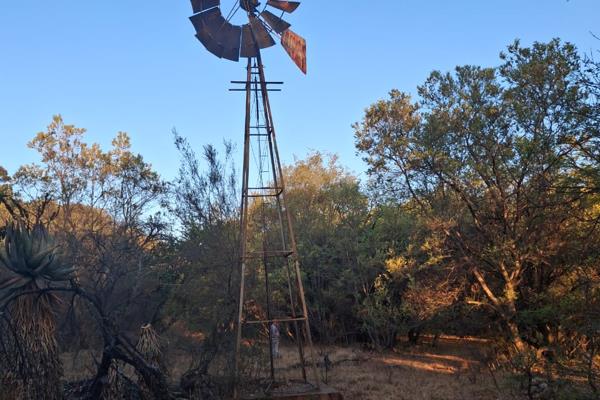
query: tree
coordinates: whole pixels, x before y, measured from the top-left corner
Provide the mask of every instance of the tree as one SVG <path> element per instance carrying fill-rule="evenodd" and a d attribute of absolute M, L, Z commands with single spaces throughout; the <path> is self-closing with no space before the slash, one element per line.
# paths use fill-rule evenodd
<path fill-rule="evenodd" d="M 375 273 L 363 268 L 359 261 L 359 255 L 362 231 L 367 225 L 370 211 L 367 197 L 361 191 L 357 178 L 344 169 L 335 155 L 326 155 L 316 152 L 284 168 L 287 205 L 292 215 L 298 243 L 298 251 L 305 281 L 306 294 L 313 327 L 319 340 L 329 342 L 356 337 L 359 333 L 356 328 L 357 322 L 353 309 L 361 302 L 361 295 L 368 291 Z M 282 283 L 285 278 L 280 276 Z M 279 287 L 286 288 L 281 283 Z"/>
<path fill-rule="evenodd" d="M 594 80 L 583 68 L 581 59 L 572 45 L 554 40 L 546 44 L 538 43 L 527 49 L 516 42 L 501 56 L 503 63 L 499 68 L 457 67 L 454 73 L 433 72 L 419 89 L 420 101 L 413 103 L 408 95 L 393 90 L 388 100 L 381 101 L 368 108 L 362 122 L 355 125 L 357 147 L 370 167 L 369 172 L 381 189 L 394 198 L 410 202 L 432 229 L 442 233 L 445 239 L 440 242 L 454 265 L 469 273 L 478 289 L 468 300 L 469 304 L 492 310 L 502 323 L 503 331 L 517 348 L 523 349 L 529 344 L 541 345 L 533 332 L 539 333 L 546 344 L 553 340 L 556 321 L 547 320 L 530 330 L 519 323 L 519 311 L 539 307 L 547 290 L 575 268 L 581 267 L 584 259 L 598 259 L 597 214 L 593 210 L 597 188 L 589 177 L 597 173 L 599 165 L 591 155 L 600 133 L 598 129 L 597 100 L 590 93 L 582 76 Z"/>
<path fill-rule="evenodd" d="M 5 331 L 0 338 L 3 344 L 4 354 L 2 377 L 3 387 L 10 387 L 14 398 L 35 399 L 62 399 L 62 385 L 60 380 L 62 372 L 56 335 L 55 309 L 58 303 L 55 294 L 42 292 L 49 286 L 69 280 L 73 272 L 72 267 L 64 264 L 58 256 L 57 248 L 43 226 L 37 224 L 31 231 L 22 224 L 8 225 L 0 255 L 1 278 L 0 285 L 0 305 L 5 306 L 6 301 L 12 301 L 9 310 L 9 318 L 4 318 L 0 323 Z"/>
<path fill-rule="evenodd" d="M 43 222 L 61 247 L 62 259 L 75 269 L 71 285 L 63 291 L 71 296 L 68 307 L 61 316 L 63 329 L 61 337 L 64 348 L 88 349 L 97 345 L 102 346 L 103 353 L 89 391 L 97 395 L 101 393 L 116 360 L 135 366 L 146 382 L 157 393 L 164 393 L 166 386 L 162 373 L 149 366 L 131 345 L 125 333 L 136 331 L 143 323 L 154 322 L 164 301 L 164 290 L 159 279 L 163 266 L 157 262 L 164 248 L 161 235 L 167 230 L 157 207 L 166 189 L 166 185 L 143 157 L 132 152 L 128 136 L 124 133 L 118 133 L 110 150 L 104 151 L 99 145 L 86 143 L 84 129 L 65 124 L 60 116 L 55 116 L 46 131 L 38 133 L 29 145 L 41 154 L 41 163 L 23 166 L 13 175 L 10 188 L 14 193 L 9 204 L 21 205 L 12 214 L 16 217 L 21 216 L 26 224 L 33 225 Z"/>
<path fill-rule="evenodd" d="M 128 329 L 136 329 L 155 315 L 150 294 L 155 290 L 159 271 L 150 267 L 156 251 L 160 249 L 158 238 L 166 228 L 157 209 L 159 202 L 166 191 L 166 185 L 141 155 L 133 154 L 128 135 L 120 131 L 112 142 L 112 148 L 106 152 L 97 144 L 88 144 L 85 140 L 85 129 L 67 124 L 57 114 L 44 132 L 39 132 L 28 145 L 41 155 L 41 163 L 22 166 L 13 176 L 14 188 L 20 195 L 36 221 L 45 221 L 62 246 L 64 256 L 77 270 L 77 280 L 100 298 L 106 311 L 131 317 L 121 319 Z M 91 334 L 74 336 L 95 336 Z"/>
<path fill-rule="evenodd" d="M 14 192 L 12 179 L 9 175 L 7 170 L 0 165 L 0 221 L 6 221 L 11 218 L 16 219 L 27 220 L 27 211 L 21 203 Z"/>
<path fill-rule="evenodd" d="M 425 242 L 418 219 L 406 207 L 396 204 L 371 202 L 363 191 L 357 178 L 340 166 L 337 156 L 326 156 L 320 153 L 313 153 L 285 168 L 288 204 L 293 216 L 313 329 L 319 341 L 326 343 L 343 341 L 347 343 L 359 339 L 379 348 L 389 348 L 395 346 L 397 334 L 421 331 L 442 306 L 452 302 L 453 296 L 444 296 L 436 302 L 418 298 L 417 294 L 429 289 L 431 294 L 436 283 L 440 294 L 450 294 L 442 289 L 444 280 L 451 280 L 439 260 L 418 245 L 411 246 L 411 241 Z M 417 259 L 432 264 L 426 279 L 418 267 Z M 421 312 L 411 311 L 411 306 L 417 306 Z"/>
<path fill-rule="evenodd" d="M 196 349 L 192 367 L 182 376 L 181 385 L 186 392 L 203 398 L 214 396 L 214 386 L 208 372 L 211 366 L 227 381 L 232 378 L 233 344 L 233 326 L 239 290 L 239 201 L 233 157 L 233 146 L 226 142 L 223 157 L 213 145 L 205 145 L 201 157 L 197 156 L 185 138 L 174 132 L 175 144 L 181 155 L 179 174 L 170 187 L 168 209 L 177 223 L 178 231 L 171 241 L 171 249 L 165 261 L 170 267 L 163 278 L 172 285 L 162 316 L 164 325 L 169 326 L 176 324 L 185 331 L 201 335 L 203 339 L 199 351 L 194 343 Z M 216 369 L 213 363 L 219 363 Z"/>

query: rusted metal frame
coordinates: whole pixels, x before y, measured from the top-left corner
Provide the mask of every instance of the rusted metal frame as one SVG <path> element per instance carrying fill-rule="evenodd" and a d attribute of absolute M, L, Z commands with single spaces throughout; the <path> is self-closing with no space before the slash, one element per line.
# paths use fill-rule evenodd
<path fill-rule="evenodd" d="M 268 186 L 260 187 L 251 187 L 247 189 L 251 190 L 277 190 L 279 191 L 284 190 L 276 184 L 276 185 L 272 187 Z"/>
<path fill-rule="evenodd" d="M 267 5 L 269 5 L 280 10 L 285 12 L 290 13 L 294 12 L 296 10 L 300 3 L 296 1 L 286 1 L 271 0 L 267 1 Z"/>
<path fill-rule="evenodd" d="M 298 321 L 307 319 L 307 317 L 304 317 L 300 319 L 295 319 L 293 322 L 294 330 L 296 337 L 299 355 L 301 362 L 302 376 L 304 381 L 307 382 L 306 363 L 300 330 L 298 326 Z M 294 296 L 292 288 L 292 274 L 289 266 L 289 262 L 287 259 L 285 264 L 286 268 L 290 303 L 293 317 L 296 318 L 296 304 L 294 300 Z"/>
<path fill-rule="evenodd" d="M 241 89 L 232 88 L 228 89 L 231 92 L 245 92 L 245 89 Z M 283 90 L 279 89 L 268 89 L 269 92 L 280 92 Z"/>
<path fill-rule="evenodd" d="M 249 197 L 260 198 L 277 197 L 283 192 L 283 188 L 275 187 L 264 187 L 262 188 L 251 188 L 249 189 L 253 192 L 249 192 Z"/>
<path fill-rule="evenodd" d="M 263 253 L 264 251 L 263 260 L 264 271 L 265 285 L 266 294 L 267 312 L 267 320 L 271 320 L 271 298 L 269 276 L 268 257 L 266 249 L 267 247 L 267 232 L 265 227 L 266 225 L 265 206 L 263 201 L 262 209 L 263 207 Z M 274 383 L 275 379 L 275 367 L 274 363 L 273 342 L 273 337 L 270 325 L 267 325 L 268 331 L 269 343 L 270 369 L 271 379 Z"/>
<path fill-rule="evenodd" d="M 290 317 L 292 318 L 277 319 L 249 321 L 245 321 L 244 324 L 266 324 L 274 322 L 294 322 L 301 321 L 305 320 L 305 317 Z"/>
<path fill-rule="evenodd" d="M 250 258 L 252 255 L 259 256 L 255 258 L 262 258 L 266 296 L 267 320 L 271 320 L 271 297 L 269 275 L 269 269 L 268 258 L 272 256 L 278 256 L 278 254 L 267 250 L 266 207 L 264 200 L 261 205 L 262 231 L 262 253 L 249 254 Z M 260 98 L 259 93 L 262 88 L 256 75 L 253 79 L 251 92 L 254 96 L 256 125 L 260 125 Z M 273 347 L 273 338 L 270 326 L 267 326 L 269 347 L 270 371 L 271 380 L 275 382 L 275 369 Z M 263 162 L 262 164 L 263 154 L 262 144 L 259 136 L 257 141 L 259 166 L 258 167 L 258 177 L 261 185 L 265 185 L 262 183 L 263 175 Z M 255 59 L 253 68 L 257 70 L 259 61 Z M 261 51 L 257 46 L 257 52 Z"/>
<path fill-rule="evenodd" d="M 244 85 L 244 88 L 229 88 L 228 91 L 233 92 L 245 92 L 246 90 Z M 285 82 L 274 81 L 272 82 L 267 82 L 268 85 L 281 85 Z M 241 84 L 245 85 L 247 83 L 244 81 L 230 81 L 230 83 L 235 84 Z M 279 92 L 283 91 L 281 89 L 269 88 L 268 91 L 271 92 Z M 259 84 L 258 82 L 253 81 L 252 83 L 253 87 Z M 258 74 L 253 73 L 253 75 L 257 75 L 258 77 Z M 259 128 L 257 127 L 251 127 L 254 128 Z"/>
<path fill-rule="evenodd" d="M 262 258 L 262 262 L 264 270 L 264 277 L 266 296 L 267 319 L 271 320 L 271 296 L 269 274 L 269 257 L 278 256 L 278 254 L 267 250 L 267 237 L 265 201 L 262 201 L 261 207 L 262 229 L 262 253 L 251 254 L 250 257 L 259 256 L 255 258 Z M 260 126 L 260 105 L 261 105 L 259 93 L 262 87 L 259 83 L 257 75 L 254 75 L 252 86 L 252 92 L 254 97 L 255 107 L 255 113 L 256 125 Z M 272 381 L 275 382 L 275 366 L 273 348 L 273 337 L 270 326 L 267 326 L 269 348 L 268 348 L 270 364 L 270 376 Z M 262 182 L 263 178 L 263 150 L 260 137 L 257 138 L 258 154 L 258 168 L 259 180 L 263 188 L 266 188 Z M 258 60 L 255 59 L 253 69 L 258 69 Z M 260 50 L 257 46 L 257 54 Z"/>
<path fill-rule="evenodd" d="M 292 252 L 291 250 L 265 250 L 261 252 L 247 252 L 245 256 L 248 258 L 261 258 L 264 256 L 266 256 L 270 258 L 279 257 L 286 258 L 294 254 Z"/>
<path fill-rule="evenodd" d="M 292 26 L 290 24 L 282 18 L 283 14 L 279 17 L 271 12 L 265 9 L 265 10 L 261 12 L 259 16 L 264 20 L 272 33 L 274 32 L 278 34 L 281 34 Z"/>
<path fill-rule="evenodd" d="M 236 349 L 234 369 L 234 377 L 235 381 L 234 388 L 234 398 L 238 398 L 239 369 L 240 365 L 241 346 L 243 323 L 244 296 L 245 286 L 246 259 L 247 245 L 246 241 L 248 226 L 248 210 L 249 202 L 248 193 L 250 146 L 250 127 L 251 105 L 251 84 L 250 86 L 252 68 L 251 59 L 248 59 L 247 72 L 246 97 L 246 115 L 245 126 L 244 149 L 242 188 L 242 194 L 240 220 L 240 256 L 241 272 L 238 317 L 237 326 Z"/>
<path fill-rule="evenodd" d="M 321 386 L 317 370 L 315 354 L 310 329 L 310 325 L 308 317 L 308 309 L 306 303 L 304 289 L 301 276 L 298 256 L 297 251 L 297 245 L 292 223 L 291 215 L 287 207 L 285 196 L 285 185 L 283 177 L 283 171 L 281 163 L 276 138 L 276 133 L 272 121 L 273 121 L 271 109 L 268 97 L 268 92 L 263 91 L 263 99 L 269 123 L 271 127 L 271 139 L 273 143 L 274 156 L 280 178 L 279 184 L 284 190 L 280 197 L 281 204 L 285 207 L 285 213 L 287 217 L 289 236 L 294 257 L 294 266 L 299 294 L 303 315 L 307 317 L 304 322 L 305 338 L 308 344 L 309 348 L 313 374 L 317 388 Z M 258 69 L 262 83 L 266 81 L 263 67 Z M 258 66 L 262 66 L 260 50 L 257 55 Z M 262 88 L 266 88 L 265 84 Z"/>
<path fill-rule="evenodd" d="M 307 317 L 304 322 L 304 326 L 306 339 L 309 348 L 311 361 L 313 369 L 313 374 L 317 387 L 320 388 L 321 386 L 320 380 L 318 376 L 317 369 L 315 353 L 310 329 L 310 325 L 308 317 L 308 309 L 306 303 L 303 285 L 301 276 L 300 269 L 299 261 L 296 254 L 294 262 L 294 268 L 296 272 L 297 282 L 299 292 L 300 296 L 300 300 L 303 312 Z M 291 217 L 288 212 L 288 216 L 291 220 Z"/>
<path fill-rule="evenodd" d="M 269 81 L 264 83 L 268 84 L 266 85 L 273 84 L 282 85 L 285 83 L 281 81 Z M 247 83 L 244 81 L 230 81 L 230 83 L 235 84 L 241 84 L 245 85 Z"/>
<path fill-rule="evenodd" d="M 268 141 L 271 164 L 273 183 L 275 187 L 280 188 L 276 196 L 277 207 L 281 241 L 282 248 L 287 248 L 287 242 L 285 233 L 284 220 L 282 209 L 282 205 L 280 197 L 284 190 L 283 186 L 279 185 L 280 178 L 276 166 L 273 140 L 272 139 L 272 133 L 274 130 L 273 123 L 270 112 L 270 105 L 267 93 L 263 91 L 263 100 L 264 104 L 263 108 Z M 306 367 L 306 363 L 304 355 L 304 351 L 296 316 L 296 305 L 294 298 L 291 280 L 291 272 L 289 266 L 289 260 L 285 260 L 289 298 L 293 321 L 293 325 L 297 343 L 299 356 L 301 363 L 302 376 L 304 381 L 307 382 Z M 264 72 L 260 73 L 263 90 L 268 83 L 264 79 Z M 259 63 L 259 72 L 263 71 L 263 66 Z"/>
<path fill-rule="evenodd" d="M 272 194 L 270 194 L 264 195 L 266 194 L 250 194 L 249 197 L 252 198 L 256 198 L 273 197 L 278 197 L 280 194 L 280 192 Z"/>

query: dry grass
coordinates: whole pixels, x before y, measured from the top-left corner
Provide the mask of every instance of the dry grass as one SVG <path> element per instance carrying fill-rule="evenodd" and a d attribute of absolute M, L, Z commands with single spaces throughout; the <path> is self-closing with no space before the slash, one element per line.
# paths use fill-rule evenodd
<path fill-rule="evenodd" d="M 318 352 L 328 355 L 333 365 L 328 374 L 329 384 L 341 391 L 346 400 L 405 399 L 415 400 L 426 399 L 479 399 L 483 400 L 518 399 L 512 384 L 496 374 L 497 386 L 491 373 L 485 364 L 486 344 L 475 341 L 444 339 L 435 349 L 427 345 L 409 349 L 379 353 L 364 351 L 353 348 L 323 348 Z"/>
<path fill-rule="evenodd" d="M 485 341 L 445 338 L 440 340 L 437 347 L 426 345 L 410 348 L 402 348 L 393 352 L 372 352 L 353 347 L 316 347 L 319 364 L 319 375 L 325 377 L 325 369 L 322 361 L 326 353 L 333 365 L 327 373 L 328 384 L 343 393 L 345 400 L 379 400 L 383 399 L 438 400 L 452 399 L 479 400 L 488 400 L 521 399 L 513 383 L 503 378 L 500 374 L 496 374 L 497 386 L 486 364 L 486 356 L 489 347 Z M 85 375 L 90 376 L 92 361 L 89 353 L 80 353 L 79 355 L 67 354 L 62 356 L 67 379 L 77 379 Z M 290 346 L 281 348 L 282 358 L 277 360 L 277 372 L 279 377 L 293 379 L 298 377 L 296 347 Z M 171 378 L 176 382 L 191 363 L 191 355 L 178 351 L 167 362 Z"/>
<path fill-rule="evenodd" d="M 499 391 L 495 388 L 491 379 L 478 371 L 471 370 L 469 361 L 454 362 L 407 354 L 385 354 L 383 355 L 373 355 L 369 361 L 352 364 L 343 364 L 333 369 L 329 379 L 331 385 L 341 391 L 347 400 L 392 399 L 496 399 L 501 398 Z"/>
<path fill-rule="evenodd" d="M 346 400 L 379 400 L 383 399 L 438 400 L 448 399 L 489 400 L 519 399 L 524 398 L 513 381 L 507 379 L 497 372 L 492 373 L 486 364 L 492 360 L 490 344 L 484 340 L 446 337 L 440 339 L 436 348 L 428 344 L 415 347 L 403 347 L 395 351 L 373 352 L 354 347 L 320 347 L 316 349 L 320 376 L 326 379 L 328 384 L 341 392 Z M 277 374 L 279 380 L 292 380 L 300 377 L 296 348 L 291 346 L 281 348 L 282 358 L 276 360 Z M 329 371 L 325 371 L 324 360 L 326 354 L 332 365 Z"/>

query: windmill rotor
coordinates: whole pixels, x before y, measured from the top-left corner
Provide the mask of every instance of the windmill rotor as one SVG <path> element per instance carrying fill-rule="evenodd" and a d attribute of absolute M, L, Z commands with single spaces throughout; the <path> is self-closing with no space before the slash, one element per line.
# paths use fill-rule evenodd
<path fill-rule="evenodd" d="M 220 0 L 191 0 L 194 15 L 190 19 L 196 31 L 196 36 L 207 50 L 218 57 L 238 62 L 240 58 L 251 58 L 258 57 L 260 50 L 276 45 L 273 36 L 279 36 L 282 45 L 288 54 L 300 69 L 306 74 L 306 41 L 290 29 L 291 25 L 282 18 L 283 14 L 294 12 L 301 3 L 296 1 L 268 0 L 260 11 L 261 3 L 257 0 L 237 0 L 233 10 L 227 17 L 223 16 Z M 248 16 L 248 23 L 241 25 L 235 25 L 230 22 L 231 18 L 241 8 Z M 280 16 L 269 10 L 270 6 L 274 10 L 282 11 Z"/>

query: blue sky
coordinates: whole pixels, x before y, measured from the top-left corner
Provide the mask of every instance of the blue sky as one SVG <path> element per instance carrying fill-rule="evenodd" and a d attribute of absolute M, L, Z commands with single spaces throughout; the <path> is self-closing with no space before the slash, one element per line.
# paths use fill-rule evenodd
<path fill-rule="evenodd" d="M 119 130 L 130 134 L 134 151 L 141 153 L 166 178 L 172 178 L 177 170 L 177 153 L 172 143 L 171 131 L 174 127 L 198 149 L 205 143 L 221 144 L 224 139 L 233 140 L 240 150 L 243 131 L 243 98 L 241 94 L 228 92 L 230 80 L 243 78 L 245 65 L 215 58 L 194 38 L 194 30 L 188 19 L 192 8 L 187 0 L 114 0 L 100 1 L 60 0 L 52 2 L 36 0 L 2 1 L 0 9 L 0 163 L 13 173 L 19 165 L 37 160 L 37 154 L 25 147 L 28 141 L 47 126 L 53 114 L 61 113 L 67 122 L 88 129 L 88 140 L 107 146 Z M 297 11 L 288 18 L 295 31 L 307 38 L 309 75 L 303 77 L 279 46 L 266 50 L 264 56 L 268 79 L 286 81 L 284 94 L 273 93 L 272 102 L 282 157 L 286 163 L 313 150 L 340 154 L 342 163 L 360 175 L 366 168 L 355 153 L 351 124 L 361 119 L 364 109 L 394 88 L 412 93 L 433 69 L 448 70 L 459 64 L 497 65 L 499 52 L 518 37 L 525 44 L 558 37 L 576 44 L 582 52 L 596 51 L 600 44 L 589 32 L 600 32 L 600 0 L 423 0 L 417 1 L 305 0 Z M 229 8 L 234 0 L 221 0 Z"/>

